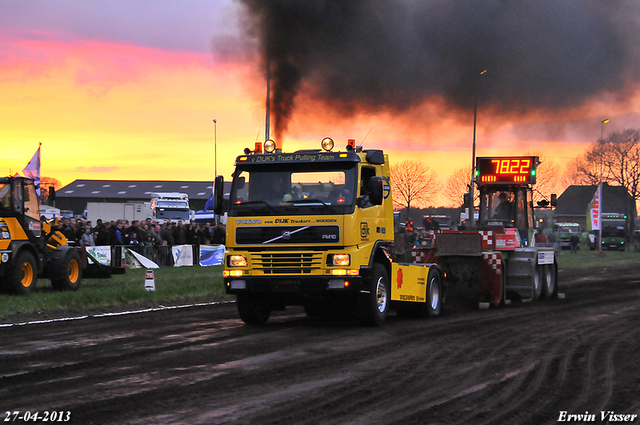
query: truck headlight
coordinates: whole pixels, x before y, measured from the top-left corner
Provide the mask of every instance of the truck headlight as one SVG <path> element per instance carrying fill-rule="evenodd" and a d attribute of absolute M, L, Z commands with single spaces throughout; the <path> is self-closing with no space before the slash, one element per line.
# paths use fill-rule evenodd
<path fill-rule="evenodd" d="M 350 264 L 350 254 L 335 254 L 334 253 L 332 262 L 333 266 L 342 266 L 342 267 L 351 265 Z"/>
<path fill-rule="evenodd" d="M 247 261 L 247 257 L 244 255 L 230 255 L 228 259 L 229 268 L 230 267 L 247 267 L 248 263 Z"/>
<path fill-rule="evenodd" d="M 8 253 L 2 253 L 1 258 L 1 262 L 4 263 L 8 262 L 9 258 L 9 257 Z"/>

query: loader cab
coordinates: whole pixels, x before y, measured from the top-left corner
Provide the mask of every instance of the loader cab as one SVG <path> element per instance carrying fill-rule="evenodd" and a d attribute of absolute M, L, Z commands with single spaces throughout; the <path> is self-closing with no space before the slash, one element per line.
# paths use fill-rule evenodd
<path fill-rule="evenodd" d="M 527 236 L 529 229 L 533 229 L 535 224 L 532 200 L 532 190 L 527 187 L 494 187 L 480 186 L 480 195 L 479 225 L 484 227 L 497 226 L 501 226 L 505 228 L 517 228 L 524 240 Z"/>
<path fill-rule="evenodd" d="M 0 179 L 0 217 L 16 217 L 28 234 L 31 233 L 33 237 L 39 237 L 41 231 L 38 196 L 36 190 L 33 180 L 22 177 L 11 177 L 9 178 Z"/>
<path fill-rule="evenodd" d="M 526 245 L 531 239 L 532 232 L 535 227 L 535 220 L 533 206 L 532 185 L 536 183 L 536 169 L 539 162 L 538 157 L 478 157 L 476 165 L 476 182 L 480 195 L 480 204 L 478 225 L 485 228 L 493 227 L 516 228 L 522 240 Z"/>

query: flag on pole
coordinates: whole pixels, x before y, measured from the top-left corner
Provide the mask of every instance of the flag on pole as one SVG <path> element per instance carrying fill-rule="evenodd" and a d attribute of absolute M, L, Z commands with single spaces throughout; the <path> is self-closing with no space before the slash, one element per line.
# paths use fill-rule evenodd
<path fill-rule="evenodd" d="M 590 230 L 601 230 L 601 218 L 602 188 L 602 184 L 600 184 L 597 189 L 588 207 L 588 213 Z"/>
<path fill-rule="evenodd" d="M 212 193 L 206 202 L 204 207 L 204 211 L 208 210 L 213 208 L 214 202 L 213 191 Z"/>
<path fill-rule="evenodd" d="M 27 165 L 23 170 L 24 176 L 31 178 L 34 180 L 36 190 L 39 200 L 40 194 L 40 152 L 41 142 L 36 152 L 30 161 Z"/>

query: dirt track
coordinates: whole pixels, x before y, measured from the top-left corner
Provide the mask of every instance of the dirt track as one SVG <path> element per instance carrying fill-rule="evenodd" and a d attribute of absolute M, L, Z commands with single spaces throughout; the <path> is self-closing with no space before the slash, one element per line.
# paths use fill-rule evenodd
<path fill-rule="evenodd" d="M 85 424 L 398 424 L 532 424 L 557 423 L 561 410 L 571 414 L 592 413 L 599 424 L 601 411 L 640 415 L 640 267 L 622 272 L 579 275 L 561 272 L 560 289 L 567 299 L 512 305 L 501 309 L 459 312 L 430 320 L 407 320 L 391 316 L 383 328 L 363 328 L 349 322 L 332 322 L 306 318 L 301 308 L 274 314 L 266 326 L 256 328 L 242 325 L 233 304 L 5 328 L 0 329 L 0 408 L 5 420 L 7 411 L 70 411 L 72 423 Z"/>

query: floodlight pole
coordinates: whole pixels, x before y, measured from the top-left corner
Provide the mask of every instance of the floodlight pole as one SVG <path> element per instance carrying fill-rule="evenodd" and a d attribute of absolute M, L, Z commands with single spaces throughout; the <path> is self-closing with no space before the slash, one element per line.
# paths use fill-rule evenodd
<path fill-rule="evenodd" d="M 604 124 L 609 123 L 609 119 L 605 119 L 601 121 L 600 155 L 601 159 L 600 170 L 600 181 L 598 190 L 600 191 L 600 196 L 599 203 L 600 213 L 602 213 L 603 188 L 602 190 L 603 176 L 603 148 L 604 142 L 603 138 L 604 128 Z M 599 238 L 598 242 L 599 248 L 599 252 L 602 253 L 602 218 L 600 214 L 599 219 Z"/>
<path fill-rule="evenodd" d="M 487 72 L 486 68 L 476 77 L 476 90 L 474 102 L 474 115 L 473 132 L 472 155 L 472 164 L 470 185 L 469 198 L 469 217 L 468 219 L 469 227 L 475 227 L 475 208 L 474 203 L 475 193 L 475 177 L 476 155 L 476 139 L 477 117 L 477 113 L 479 90 L 479 78 Z"/>
<path fill-rule="evenodd" d="M 214 179 L 217 175 L 217 120 L 213 118 L 214 130 Z"/>

